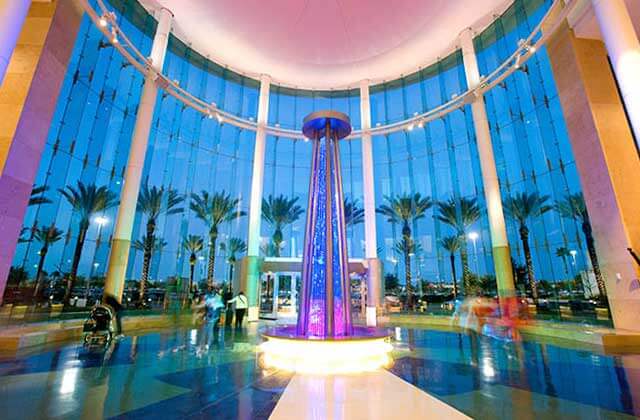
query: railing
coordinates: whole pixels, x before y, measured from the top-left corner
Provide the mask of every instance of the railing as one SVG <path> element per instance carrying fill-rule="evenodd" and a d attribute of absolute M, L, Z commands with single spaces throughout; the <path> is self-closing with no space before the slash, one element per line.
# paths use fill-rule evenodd
<path fill-rule="evenodd" d="M 436 108 L 401 121 L 372 128 L 366 131 L 356 130 L 348 138 L 359 138 L 362 134 L 383 135 L 404 130 L 412 130 L 416 127 L 423 127 L 426 123 L 443 117 L 452 112 L 469 104 L 500 83 L 509 76 L 520 69 L 548 40 L 550 36 L 564 21 L 578 1 L 574 0 L 555 0 L 543 18 L 527 38 L 520 41 L 517 50 L 490 74 L 483 77 L 478 85 L 469 89 Z M 88 0 L 79 0 L 87 14 L 95 25 L 128 62 L 144 75 L 154 80 L 157 86 L 184 104 L 210 118 L 215 118 L 221 123 L 227 123 L 236 127 L 256 131 L 259 127 L 254 120 L 242 118 L 218 108 L 215 103 L 209 103 L 193 95 L 179 86 L 178 82 L 172 80 L 154 69 L 149 59 L 142 54 L 119 26 L 114 13 L 109 11 L 102 0 L 96 0 L 99 10 L 95 10 Z M 306 139 L 302 132 L 273 126 L 265 126 L 266 133 L 274 136 L 295 139 Z"/>

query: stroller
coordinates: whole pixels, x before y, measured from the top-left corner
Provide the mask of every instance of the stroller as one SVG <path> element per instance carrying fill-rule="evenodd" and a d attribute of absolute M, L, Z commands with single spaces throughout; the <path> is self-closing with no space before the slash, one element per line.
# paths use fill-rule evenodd
<path fill-rule="evenodd" d="M 101 345 L 106 345 L 110 343 L 112 339 L 114 330 L 113 322 L 114 320 L 112 310 L 109 306 L 101 304 L 97 304 L 91 311 L 89 318 L 85 322 L 83 326 L 83 343 L 88 346 Z"/>

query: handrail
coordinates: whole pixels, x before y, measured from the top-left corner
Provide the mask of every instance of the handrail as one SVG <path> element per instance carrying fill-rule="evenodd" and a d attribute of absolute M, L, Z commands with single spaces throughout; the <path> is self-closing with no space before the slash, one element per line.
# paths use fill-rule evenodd
<path fill-rule="evenodd" d="M 576 4 L 578 0 L 555 0 L 544 16 L 528 37 L 520 42 L 515 52 L 487 76 L 482 77 L 479 84 L 433 109 L 397 122 L 371 128 L 365 131 L 361 130 L 353 131 L 347 139 L 360 137 L 364 134 L 375 135 L 384 135 L 404 130 L 410 131 L 429 122 L 440 118 L 471 103 L 515 72 L 533 56 L 547 41 L 553 32 L 559 28 Z M 228 123 L 238 128 L 256 131 L 259 124 L 251 119 L 246 119 L 220 109 L 215 103 L 208 103 L 185 90 L 179 84 L 153 68 L 151 61 L 140 52 L 119 26 L 115 14 L 109 11 L 102 0 L 96 0 L 101 13 L 94 9 L 88 0 L 79 0 L 85 11 L 94 24 L 129 63 L 146 76 L 151 78 L 159 87 L 178 100 L 209 118 L 217 118 L 220 123 Z M 267 134 L 279 137 L 295 139 L 306 139 L 300 131 L 265 125 L 264 128 Z M 531 43 L 538 34 L 540 37 L 537 42 Z M 553 13 L 559 7 L 559 13 Z M 546 26 L 549 30 L 541 30 Z"/>

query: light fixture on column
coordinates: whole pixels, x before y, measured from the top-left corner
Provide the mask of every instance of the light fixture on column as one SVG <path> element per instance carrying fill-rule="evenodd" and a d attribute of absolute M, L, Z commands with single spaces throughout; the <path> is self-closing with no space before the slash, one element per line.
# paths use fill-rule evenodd
<path fill-rule="evenodd" d="M 111 31 L 111 43 L 114 44 L 118 44 L 119 41 L 117 36 L 117 32 L 114 26 L 113 28 L 112 26 Z"/>
<path fill-rule="evenodd" d="M 515 65 L 513 65 L 515 69 L 519 69 L 520 67 L 521 60 L 521 56 L 522 55 L 518 54 L 515 59 L 514 64 Z"/>

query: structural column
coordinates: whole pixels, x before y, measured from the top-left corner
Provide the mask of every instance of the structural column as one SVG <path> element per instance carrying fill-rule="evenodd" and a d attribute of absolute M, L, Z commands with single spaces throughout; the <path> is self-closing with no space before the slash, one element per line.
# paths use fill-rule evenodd
<path fill-rule="evenodd" d="M 259 309 L 258 288 L 260 277 L 260 259 L 259 255 L 262 211 L 262 204 L 264 173 L 264 166 L 266 139 L 266 129 L 268 121 L 270 82 L 270 77 L 262 74 L 261 78 L 256 137 L 255 142 L 249 214 L 249 223 L 247 256 L 243 259 L 240 269 L 240 289 L 245 290 L 249 301 L 248 316 L 248 321 L 258 321 Z"/>
<path fill-rule="evenodd" d="M 489 221 L 492 248 L 497 284 L 498 294 L 502 298 L 515 296 L 512 264 L 504 217 L 499 184 L 492 144 L 483 95 L 479 95 L 471 104 L 485 196 Z M 480 76 L 474 47 L 472 29 L 468 28 L 461 33 L 460 40 L 468 89 L 472 89 L 478 86 L 480 82 Z"/>
<path fill-rule="evenodd" d="M 33 2 L 24 25 L 3 84 L 0 88 L 0 113 L 2 120 L 0 127 L 0 301 L 3 297 L 6 283 L 32 189 L 57 105 L 60 89 L 65 78 L 83 13 L 72 1 L 57 1 L 52 3 Z M 15 0 L 0 1 L 0 7 Z M 4 37 L 4 28 L 0 27 L 0 38 Z"/>
<path fill-rule="evenodd" d="M 372 148 L 370 99 L 369 90 L 369 80 L 362 80 L 360 84 L 360 95 L 362 160 L 363 180 L 363 192 L 365 228 L 365 253 L 367 272 L 367 297 L 366 320 L 368 326 L 375 326 L 377 322 L 376 315 L 378 308 L 382 307 L 384 295 L 384 288 L 382 272 L 382 265 L 377 253 L 376 221 L 373 152 Z"/>
<path fill-rule="evenodd" d="M 616 77 L 620 91 L 635 137 L 636 144 L 639 149 L 640 147 L 640 43 L 624 0 L 592 0 L 595 12 Z"/>
<path fill-rule="evenodd" d="M 631 132 L 607 57 L 605 45 L 599 40 L 577 38 L 568 25 L 564 25 L 550 37 L 546 47 L 571 144 L 592 229 L 600 269 L 604 281 L 614 326 L 619 329 L 640 330 L 640 283 L 638 279 L 639 268 L 627 250 L 631 248 L 640 254 L 640 183 L 635 181 L 640 171 L 640 164 Z"/>
<path fill-rule="evenodd" d="M 159 10 L 158 23 L 150 57 L 152 68 L 148 69 L 143 88 L 138 110 L 120 199 L 120 203 L 112 242 L 104 291 L 105 295 L 112 295 L 121 300 L 131 244 L 131 239 L 138 197 L 151 126 L 158 90 L 155 82 L 156 74 L 162 72 L 173 16 L 169 9 L 163 8 Z"/>
<path fill-rule="evenodd" d="M 19 36 L 25 21 L 32 0 L 0 0 L 0 36 L 0 86 L 3 84 L 4 77 Z"/>

